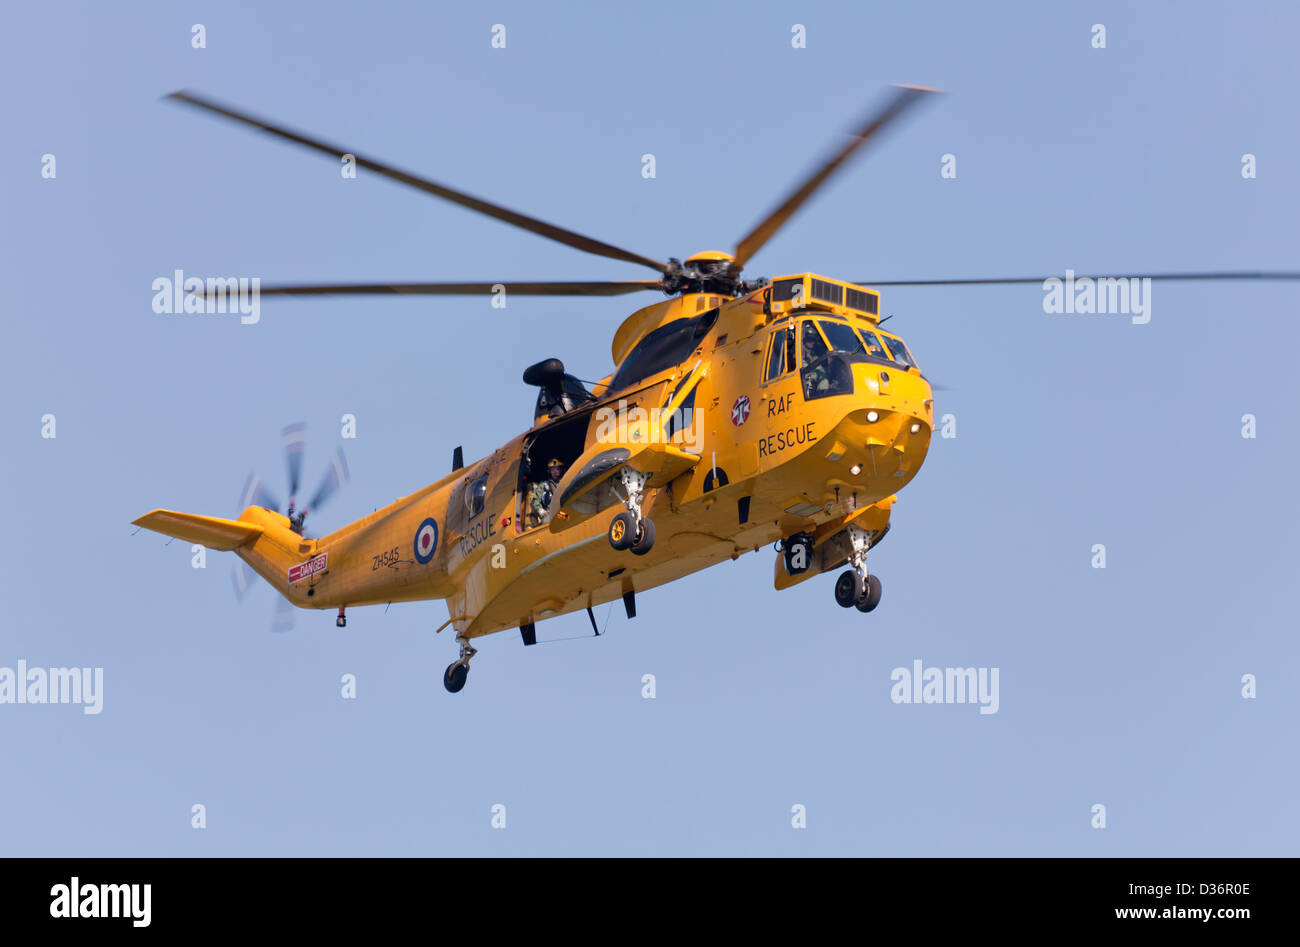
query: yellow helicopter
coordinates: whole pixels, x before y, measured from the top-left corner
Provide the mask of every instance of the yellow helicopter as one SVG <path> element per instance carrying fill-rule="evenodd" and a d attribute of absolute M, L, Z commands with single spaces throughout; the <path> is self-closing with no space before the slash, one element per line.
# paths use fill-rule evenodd
<path fill-rule="evenodd" d="M 661 262 L 524 215 L 190 93 L 168 97 L 335 157 L 351 154 L 359 167 L 589 253 L 651 267 L 658 279 L 616 282 L 435 283 L 302 285 L 262 288 L 261 295 L 392 294 L 471 295 L 615 295 L 654 290 L 668 297 L 628 315 L 613 337 L 613 371 L 589 388 L 554 358 L 531 365 L 522 378 L 538 388 L 533 427 L 481 460 L 465 464 L 458 447 L 447 475 L 319 539 L 303 535 L 305 515 L 331 494 L 341 478 L 339 460 L 308 505 L 296 507 L 301 432 L 288 430 L 291 498 L 286 513 L 254 483 L 246 493 L 247 506 L 236 520 L 159 509 L 138 518 L 134 524 L 213 549 L 233 551 L 296 607 L 338 609 L 337 625 L 346 625 L 346 607 L 444 598 L 460 651 L 443 675 L 450 693 L 465 686 L 476 637 L 518 627 L 525 645 L 536 644 L 535 622 L 585 608 L 595 631 L 594 606 L 622 598 L 629 618 L 635 616 L 635 594 L 775 543 L 774 583 L 778 590 L 845 566 L 833 585 L 837 604 L 869 613 L 881 602 L 881 582 L 867 567 L 869 551 L 887 534 L 896 493 L 916 475 L 927 454 L 934 425 L 933 391 L 902 339 L 881 327 L 879 292 L 859 284 L 806 273 L 768 279 L 741 279 L 745 264 L 832 174 L 884 128 L 935 90 L 900 85 L 731 252 L 709 252 Z M 1295 278 L 1293 273 L 1161 273 L 1165 279 Z M 1002 279 L 891 281 L 880 286 L 1042 282 L 1044 277 Z"/>

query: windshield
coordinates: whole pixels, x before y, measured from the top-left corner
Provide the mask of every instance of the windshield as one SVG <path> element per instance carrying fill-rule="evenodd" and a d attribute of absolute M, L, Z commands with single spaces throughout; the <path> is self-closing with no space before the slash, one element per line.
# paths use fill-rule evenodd
<path fill-rule="evenodd" d="M 865 342 L 868 355 L 878 358 L 886 359 L 890 357 L 886 352 L 875 333 L 871 330 L 865 327 L 859 327 L 862 338 Z"/>
<path fill-rule="evenodd" d="M 894 361 L 902 365 L 909 367 L 914 367 L 915 363 L 901 339 L 881 334 L 881 336 L 890 353 L 889 357 Z"/>
<path fill-rule="evenodd" d="M 862 354 L 864 350 L 862 342 L 852 328 L 847 324 L 831 321 L 820 321 L 819 325 L 823 333 L 830 344 L 833 351 L 842 352 L 849 354 Z"/>

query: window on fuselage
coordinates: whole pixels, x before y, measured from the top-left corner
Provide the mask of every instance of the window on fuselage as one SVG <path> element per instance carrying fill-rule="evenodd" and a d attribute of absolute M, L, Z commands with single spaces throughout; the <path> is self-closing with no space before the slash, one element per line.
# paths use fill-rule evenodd
<path fill-rule="evenodd" d="M 473 519 L 483 512 L 487 490 L 487 484 L 488 476 L 485 474 L 469 484 L 465 492 L 465 502 L 469 518 Z"/>
<path fill-rule="evenodd" d="M 620 365 L 611 382 L 610 391 L 628 388 L 649 377 L 685 361 L 717 321 L 719 310 L 713 309 L 698 316 L 674 320 L 647 333 L 631 350 Z"/>
<path fill-rule="evenodd" d="M 670 414 L 665 425 L 665 436 L 670 442 L 674 435 L 683 431 L 692 431 L 694 419 L 695 396 L 699 386 L 691 389 L 678 408 Z"/>
<path fill-rule="evenodd" d="M 794 327 L 790 325 L 775 331 L 772 335 L 767 369 L 764 380 L 770 381 L 783 375 L 793 370 L 795 366 L 795 344 Z"/>

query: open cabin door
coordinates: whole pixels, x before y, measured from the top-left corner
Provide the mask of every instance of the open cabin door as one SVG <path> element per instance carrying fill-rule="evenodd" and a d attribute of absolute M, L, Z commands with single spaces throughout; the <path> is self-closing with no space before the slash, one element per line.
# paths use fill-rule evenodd
<path fill-rule="evenodd" d="M 557 510 L 558 483 L 550 479 L 550 461 L 558 460 L 566 476 L 584 452 L 593 418 L 592 410 L 580 410 L 563 415 L 539 429 L 524 440 L 520 459 L 515 522 L 517 532 L 526 532 L 548 524 Z"/>
<path fill-rule="evenodd" d="M 586 449 L 561 480 L 557 491 L 558 501 L 549 525 L 553 531 L 562 531 L 622 501 L 620 471 L 626 468 L 648 476 L 651 487 L 662 487 L 699 463 L 703 421 L 696 407 L 696 393 L 707 369 L 699 361 L 674 384 L 655 386 L 668 391 L 661 402 L 643 397 L 621 400 L 618 407 L 604 406 L 593 413 L 594 426 Z"/>

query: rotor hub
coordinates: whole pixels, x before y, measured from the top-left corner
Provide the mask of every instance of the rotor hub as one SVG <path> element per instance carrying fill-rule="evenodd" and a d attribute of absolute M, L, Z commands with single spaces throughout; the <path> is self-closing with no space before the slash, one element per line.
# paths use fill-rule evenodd
<path fill-rule="evenodd" d="M 739 279 L 740 270 L 731 254 L 720 251 L 704 251 L 691 255 L 684 262 L 670 257 L 661 282 L 661 287 L 667 296 L 685 293 L 714 293 L 730 296 L 738 296 L 766 284 L 767 280 L 746 281 Z"/>

